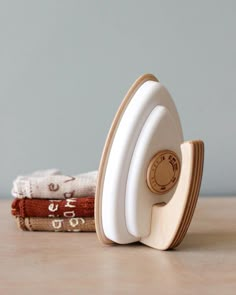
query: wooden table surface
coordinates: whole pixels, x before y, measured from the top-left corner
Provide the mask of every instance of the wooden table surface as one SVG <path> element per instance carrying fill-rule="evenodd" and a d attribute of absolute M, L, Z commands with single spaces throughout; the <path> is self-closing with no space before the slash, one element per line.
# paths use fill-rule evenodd
<path fill-rule="evenodd" d="M 35 232 L 23 232 L 17 228 L 14 220 L 10 215 L 10 201 L 0 201 L 0 294 L 81 294 L 173 294 L 236 294 L 236 198 L 200 198 L 193 220 L 187 235 L 179 248 L 171 251 L 161 252 L 139 244 L 120 246 L 102 246 L 98 241 L 95 233 L 57 233 Z"/>

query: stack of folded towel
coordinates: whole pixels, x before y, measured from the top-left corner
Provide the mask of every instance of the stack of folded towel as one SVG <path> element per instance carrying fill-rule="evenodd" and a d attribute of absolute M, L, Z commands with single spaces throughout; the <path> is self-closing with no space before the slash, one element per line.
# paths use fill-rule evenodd
<path fill-rule="evenodd" d="M 50 170 L 38 171 L 30 175 L 22 176 L 17 177 L 13 184 L 12 194 L 15 198 L 12 204 L 12 213 L 16 218 L 17 224 L 22 230 L 37 231 L 63 231 L 67 232 L 90 231 L 95 231 L 94 212 L 94 205 L 97 171 L 90 172 L 73 176 L 68 176 L 62 175 L 60 171 L 54 169 Z"/>

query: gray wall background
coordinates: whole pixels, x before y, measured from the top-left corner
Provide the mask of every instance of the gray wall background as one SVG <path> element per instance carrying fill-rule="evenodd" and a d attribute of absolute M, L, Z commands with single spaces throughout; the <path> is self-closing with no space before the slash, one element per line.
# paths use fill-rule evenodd
<path fill-rule="evenodd" d="M 175 101 L 181 117 L 185 139 L 204 139 L 206 147 L 205 166 L 202 190 L 203 195 L 231 195 L 236 193 L 235 173 L 236 157 L 236 118 L 235 114 L 236 106 L 236 35 L 236 1 L 84 1 L 8 1 L 0 1 L 0 132 L 1 136 L 0 153 L 0 198 L 10 197 L 11 181 L 19 174 L 29 173 L 34 170 L 56 167 L 68 174 L 73 174 L 97 168 L 105 139 L 114 115 L 125 93 L 136 78 L 146 72 L 154 73 L 169 90 Z"/>

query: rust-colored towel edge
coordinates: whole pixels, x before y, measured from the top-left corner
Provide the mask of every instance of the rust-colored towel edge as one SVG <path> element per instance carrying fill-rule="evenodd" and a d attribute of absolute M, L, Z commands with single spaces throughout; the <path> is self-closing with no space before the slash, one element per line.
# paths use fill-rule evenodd
<path fill-rule="evenodd" d="M 45 218 L 50 217 L 50 218 L 59 217 L 67 218 L 80 217 L 94 217 L 94 197 L 82 197 L 80 198 L 75 198 L 63 200 L 57 200 L 35 199 L 26 199 L 28 198 L 19 199 L 17 198 L 13 200 L 11 207 L 11 211 L 12 215 L 21 217 L 25 218 L 26 217 L 41 217 Z"/>

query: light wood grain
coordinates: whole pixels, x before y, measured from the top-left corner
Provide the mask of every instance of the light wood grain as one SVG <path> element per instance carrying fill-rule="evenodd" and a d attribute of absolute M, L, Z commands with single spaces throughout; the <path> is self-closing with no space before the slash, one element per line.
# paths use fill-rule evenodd
<path fill-rule="evenodd" d="M 180 178 L 175 193 L 167 205 L 161 205 L 157 204 L 152 207 L 152 217 L 149 237 L 141 238 L 141 242 L 151 247 L 161 250 L 165 250 L 170 248 L 174 248 L 180 244 L 184 237 L 190 224 L 197 202 L 200 188 L 203 166 L 203 153 L 204 155 L 203 146 L 204 146 L 202 141 L 189 141 L 191 142 L 186 142 L 181 145 L 182 157 L 182 165 Z"/>
<path fill-rule="evenodd" d="M 1 223 L 0 230 L 1 241 L 0 246 L 0 294 L 98 294 L 214 294 L 235 294 L 236 286 L 236 197 L 234 198 L 200 198 L 189 230 L 182 244 L 175 250 L 163 252 L 155 250 L 138 243 L 133 245 L 124 245 L 104 246 L 99 243 L 95 233 L 65 233 L 23 232 L 17 229 L 13 219 L 10 215 L 10 201 L 0 201 L 0 208 Z"/>

